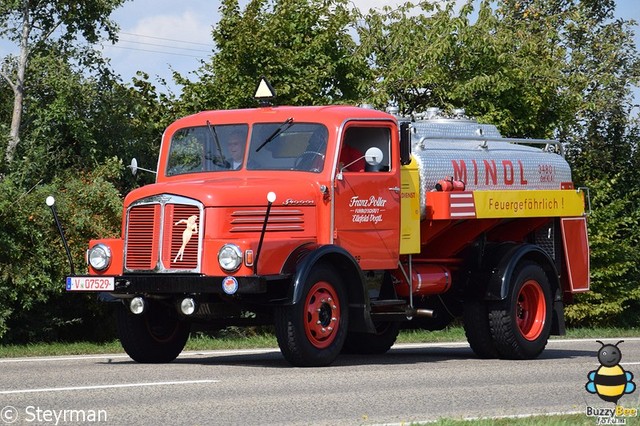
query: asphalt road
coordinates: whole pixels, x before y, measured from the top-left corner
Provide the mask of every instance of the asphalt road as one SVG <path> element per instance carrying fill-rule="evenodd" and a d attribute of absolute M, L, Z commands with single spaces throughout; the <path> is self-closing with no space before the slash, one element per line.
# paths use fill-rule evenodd
<path fill-rule="evenodd" d="M 397 345 L 385 355 L 364 357 L 344 354 L 330 367 L 307 369 L 290 367 L 277 350 L 185 352 L 173 363 L 161 365 L 139 365 L 124 355 L 109 355 L 8 359 L 0 359 L 0 423 L 57 425 L 77 423 L 140 424 L 235 425 L 303 424 L 338 425 L 378 424 L 436 420 L 442 417 L 458 418 L 504 416 L 568 412 L 586 413 L 586 407 L 614 407 L 585 390 L 588 372 L 601 367 L 596 356 L 600 345 L 593 340 L 552 340 L 540 358 L 530 361 L 481 360 L 475 357 L 466 343 Z M 622 353 L 621 367 L 635 374 L 640 384 L 640 338 L 626 338 L 620 346 Z M 638 407 L 640 390 L 622 397 L 618 404 L 627 407 Z M 616 343 L 618 339 L 604 339 L 608 343 Z"/>

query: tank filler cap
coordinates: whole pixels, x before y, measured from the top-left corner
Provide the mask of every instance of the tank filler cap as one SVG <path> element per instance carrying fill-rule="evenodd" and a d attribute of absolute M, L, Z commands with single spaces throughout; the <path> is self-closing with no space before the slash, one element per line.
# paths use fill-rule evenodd
<path fill-rule="evenodd" d="M 392 115 L 393 115 L 397 116 L 399 113 L 399 107 L 396 105 L 390 105 L 386 108 L 386 112 Z"/>
<path fill-rule="evenodd" d="M 454 118 L 459 119 L 466 119 L 468 118 L 465 113 L 466 112 L 464 108 L 457 108 L 453 110 L 453 114 Z"/>
<path fill-rule="evenodd" d="M 436 107 L 428 107 L 425 115 L 425 119 L 434 119 L 438 118 L 441 114 L 441 112 L 440 108 Z"/>
<path fill-rule="evenodd" d="M 480 148 L 485 150 L 488 149 L 488 141 L 485 139 L 480 142 L 479 147 Z M 475 130 L 476 135 L 480 136 L 481 138 L 484 134 L 483 128 L 479 127 Z"/>

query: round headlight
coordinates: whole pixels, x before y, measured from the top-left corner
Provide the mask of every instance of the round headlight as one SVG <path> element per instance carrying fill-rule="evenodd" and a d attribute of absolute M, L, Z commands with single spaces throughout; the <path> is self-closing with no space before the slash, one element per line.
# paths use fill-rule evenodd
<path fill-rule="evenodd" d="M 236 271 L 240 267 L 242 260 L 242 252 L 238 246 L 233 244 L 226 244 L 219 250 L 218 257 L 219 263 L 222 269 L 226 271 L 231 272 Z"/>
<path fill-rule="evenodd" d="M 88 259 L 89 263 L 93 269 L 100 271 L 106 269 L 110 265 L 111 259 L 111 250 L 104 244 L 100 243 L 90 248 L 88 255 Z"/>

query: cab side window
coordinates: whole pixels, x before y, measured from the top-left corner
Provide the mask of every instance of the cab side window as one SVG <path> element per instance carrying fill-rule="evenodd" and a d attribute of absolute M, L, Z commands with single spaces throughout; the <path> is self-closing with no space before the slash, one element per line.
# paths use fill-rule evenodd
<path fill-rule="evenodd" d="M 345 131 L 339 160 L 340 168 L 344 168 L 344 172 L 378 172 L 390 170 L 390 132 L 389 128 L 383 127 L 369 127 L 351 126 Z M 376 165 L 367 162 L 365 156 L 367 150 L 374 147 L 380 149 L 383 154 L 381 162 Z"/>

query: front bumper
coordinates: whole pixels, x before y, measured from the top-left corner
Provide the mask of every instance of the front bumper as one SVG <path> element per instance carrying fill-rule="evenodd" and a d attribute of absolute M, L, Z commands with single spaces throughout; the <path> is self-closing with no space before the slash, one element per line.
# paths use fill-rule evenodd
<path fill-rule="evenodd" d="M 218 276 L 208 276 L 197 274 L 127 274 L 114 277 L 115 287 L 111 294 L 180 294 L 189 293 L 212 294 L 230 294 L 223 284 L 230 279 L 237 281 L 237 285 L 233 294 L 265 294 L 275 285 L 277 286 L 279 282 L 286 283 L 292 278 L 286 275 L 264 276 L 244 276 L 240 277 Z"/>
<path fill-rule="evenodd" d="M 115 293 L 123 294 L 160 293 L 208 293 L 219 294 L 224 293 L 222 283 L 228 277 L 215 277 L 192 274 L 134 274 L 116 277 L 115 282 Z M 236 294 L 259 294 L 266 293 L 267 289 L 267 278 L 259 276 L 252 276 L 248 277 L 234 277 L 238 284 Z"/>

